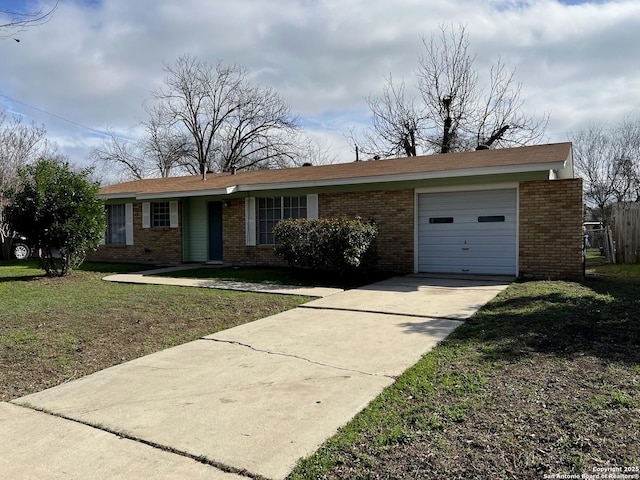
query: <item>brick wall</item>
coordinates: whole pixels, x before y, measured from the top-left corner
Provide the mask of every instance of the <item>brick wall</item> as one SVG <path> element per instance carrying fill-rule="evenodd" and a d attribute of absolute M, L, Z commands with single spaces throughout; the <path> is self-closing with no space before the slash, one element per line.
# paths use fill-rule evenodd
<path fill-rule="evenodd" d="M 319 217 L 359 216 L 365 219 L 374 219 L 378 228 L 377 253 L 377 269 L 409 273 L 413 272 L 414 206 L 414 194 L 412 189 L 392 191 L 354 192 L 327 194 L 320 194 L 318 199 Z M 244 199 L 229 200 L 227 207 L 223 211 L 223 228 L 224 234 L 223 257 L 225 263 L 244 265 L 285 265 L 282 261 L 275 256 L 273 246 L 262 245 L 252 246 L 245 246 L 245 208 Z"/>
<path fill-rule="evenodd" d="M 87 260 L 163 263 L 179 263 L 183 261 L 182 250 L 182 213 L 181 202 L 179 202 L 179 228 L 173 228 L 166 227 L 142 229 L 142 203 L 133 203 L 133 235 L 134 245 L 102 245 L 94 252 L 90 252 L 87 256 Z"/>
<path fill-rule="evenodd" d="M 378 228 L 377 251 L 378 262 L 376 267 L 381 270 L 389 270 L 401 273 L 411 273 L 414 269 L 414 192 L 412 188 L 402 190 L 336 193 L 332 194 L 319 194 L 319 217 L 359 216 L 365 220 L 374 219 Z"/>
<path fill-rule="evenodd" d="M 273 245 L 268 245 L 246 246 L 245 221 L 245 200 L 242 198 L 227 201 L 227 207 L 223 208 L 223 259 L 225 263 L 240 265 L 286 265 L 282 261 L 275 256 Z"/>
<path fill-rule="evenodd" d="M 519 269 L 521 277 L 552 278 L 579 278 L 583 276 L 582 246 L 583 242 L 582 232 L 583 210 L 582 179 L 520 182 L 519 213 L 520 220 L 519 231 Z"/>

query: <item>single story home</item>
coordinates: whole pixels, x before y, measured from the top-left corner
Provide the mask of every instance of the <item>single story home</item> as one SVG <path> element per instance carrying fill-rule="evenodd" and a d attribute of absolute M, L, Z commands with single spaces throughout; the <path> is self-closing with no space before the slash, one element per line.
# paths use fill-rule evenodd
<path fill-rule="evenodd" d="M 133 181 L 102 187 L 99 193 L 106 203 L 108 221 L 104 244 L 89 256 L 93 260 L 149 262 L 205 262 L 235 265 L 276 265 L 281 263 L 274 254 L 272 228 L 281 218 L 358 217 L 374 220 L 379 230 L 377 242 L 377 268 L 400 273 L 425 272 L 468 274 L 493 274 L 527 277 L 580 277 L 583 273 L 582 246 L 583 199 L 581 180 L 574 178 L 571 143 L 544 145 L 282 169 L 247 171 Z"/>

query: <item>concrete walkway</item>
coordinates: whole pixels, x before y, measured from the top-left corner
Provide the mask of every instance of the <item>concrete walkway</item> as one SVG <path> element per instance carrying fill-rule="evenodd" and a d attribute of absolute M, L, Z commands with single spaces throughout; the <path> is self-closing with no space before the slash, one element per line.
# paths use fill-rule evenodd
<path fill-rule="evenodd" d="M 117 366 L 68 383 L 0 405 L 0 478 L 192 478 L 235 479 L 260 476 L 276 479 L 285 478 L 299 458 L 309 454 L 364 407 L 401 374 L 480 307 L 509 285 L 504 279 L 452 279 L 412 276 L 393 279 L 314 300 L 296 309 L 259 320 Z M 195 458 L 206 459 L 208 464 L 196 463 Z"/>
<path fill-rule="evenodd" d="M 219 289 L 263 293 L 268 293 L 290 295 L 299 295 L 317 297 L 324 297 L 343 291 L 342 289 L 323 287 L 313 287 L 267 284 L 252 283 L 223 280 L 210 280 L 168 277 L 156 276 L 164 273 L 176 270 L 185 270 L 184 267 L 171 268 L 128 274 L 117 274 L 105 277 L 102 279 L 110 282 L 164 285 Z"/>

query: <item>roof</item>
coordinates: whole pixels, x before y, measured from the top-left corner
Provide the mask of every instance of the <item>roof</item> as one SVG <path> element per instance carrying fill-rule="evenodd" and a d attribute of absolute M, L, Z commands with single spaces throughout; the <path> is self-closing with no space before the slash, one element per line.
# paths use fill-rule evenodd
<path fill-rule="evenodd" d="M 122 183 L 101 187 L 99 194 L 105 198 L 137 198 L 178 197 L 208 195 L 226 195 L 238 192 L 263 190 L 390 182 L 489 174 L 512 173 L 563 169 L 571 159 L 571 142 L 532 146 L 412 157 L 393 159 L 279 169 L 240 171 L 234 174 L 228 173 L 208 174 L 205 181 L 200 175 L 150 179 Z"/>

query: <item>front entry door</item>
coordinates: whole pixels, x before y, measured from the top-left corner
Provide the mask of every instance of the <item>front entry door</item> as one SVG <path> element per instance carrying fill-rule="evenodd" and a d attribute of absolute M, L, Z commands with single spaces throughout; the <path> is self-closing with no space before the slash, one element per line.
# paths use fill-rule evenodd
<path fill-rule="evenodd" d="M 211 202 L 208 204 L 209 222 L 209 261 L 214 262 L 223 262 L 223 237 L 222 214 L 222 202 Z"/>

